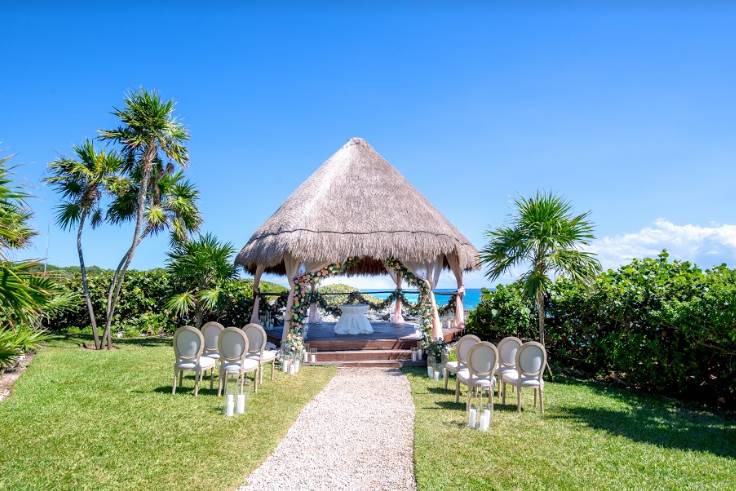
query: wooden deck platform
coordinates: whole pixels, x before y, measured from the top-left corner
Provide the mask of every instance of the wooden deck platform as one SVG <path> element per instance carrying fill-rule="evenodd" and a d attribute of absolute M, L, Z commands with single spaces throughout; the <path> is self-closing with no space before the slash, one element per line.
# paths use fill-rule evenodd
<path fill-rule="evenodd" d="M 425 365 L 425 361 L 411 362 L 411 349 L 419 346 L 421 335 L 415 324 L 406 323 L 400 324 L 385 322 L 371 322 L 374 332 L 370 334 L 348 335 L 338 335 L 334 333 L 335 322 L 309 323 L 305 340 L 310 349 L 316 349 L 317 364 L 360 367 L 399 367 L 403 365 Z M 267 331 L 270 341 L 279 345 L 283 326 L 275 326 Z M 462 333 L 460 329 L 444 329 L 444 341 L 451 342 Z"/>

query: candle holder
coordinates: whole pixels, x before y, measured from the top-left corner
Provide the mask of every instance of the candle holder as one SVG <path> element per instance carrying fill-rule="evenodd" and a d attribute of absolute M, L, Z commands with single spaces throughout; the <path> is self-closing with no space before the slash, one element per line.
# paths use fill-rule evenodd
<path fill-rule="evenodd" d="M 310 348 L 309 353 L 309 362 L 312 364 L 316 364 L 317 349 L 315 348 Z"/>
<path fill-rule="evenodd" d="M 226 402 L 224 410 L 224 415 L 227 417 L 232 417 L 234 414 L 235 399 L 233 394 L 226 394 Z"/>
<path fill-rule="evenodd" d="M 246 395 L 244 394 L 239 394 L 238 393 L 236 402 L 235 413 L 240 414 L 244 414 L 245 410 L 246 399 Z"/>
<path fill-rule="evenodd" d="M 468 412 L 468 420 L 467 427 L 473 429 L 475 429 L 477 425 L 477 413 L 476 408 L 471 405 L 471 406 Z"/>
<path fill-rule="evenodd" d="M 479 430 L 485 432 L 489 431 L 490 426 L 491 422 L 491 412 L 489 408 L 485 408 L 482 413 L 480 417 Z"/>

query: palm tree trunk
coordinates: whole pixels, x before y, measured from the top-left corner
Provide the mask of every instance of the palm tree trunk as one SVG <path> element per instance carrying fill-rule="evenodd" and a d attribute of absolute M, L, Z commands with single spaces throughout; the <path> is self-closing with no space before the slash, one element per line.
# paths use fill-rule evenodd
<path fill-rule="evenodd" d="M 83 255 L 82 240 L 83 228 L 89 211 L 85 208 L 82 212 L 77 233 L 77 244 L 83 293 L 87 307 L 90 319 L 94 341 L 94 345 L 95 349 L 102 349 L 102 344 L 100 341 L 96 319 L 89 289 L 87 273 Z"/>
<path fill-rule="evenodd" d="M 536 292 L 536 306 L 538 319 L 538 323 L 540 343 L 545 346 L 545 322 L 544 299 L 544 293 L 541 289 Z"/>
<path fill-rule="evenodd" d="M 143 170 L 143 174 L 137 198 L 136 220 L 135 225 L 132 244 L 122 259 L 115 272 L 109 292 L 108 296 L 106 322 L 105 332 L 103 336 L 103 342 L 106 342 L 108 350 L 112 347 L 111 336 L 111 326 L 115 308 L 117 304 L 125 274 L 137 247 L 143 238 L 141 231 L 144 217 L 145 205 L 145 201 L 151 176 L 153 159 L 156 153 L 156 147 L 152 144 L 146 150 L 142 158 Z"/>

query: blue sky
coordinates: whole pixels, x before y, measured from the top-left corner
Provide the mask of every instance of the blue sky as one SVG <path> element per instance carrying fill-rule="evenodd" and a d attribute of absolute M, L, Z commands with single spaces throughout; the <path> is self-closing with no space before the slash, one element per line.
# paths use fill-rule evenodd
<path fill-rule="evenodd" d="M 41 234 L 25 255 L 48 258 L 52 264 L 77 264 L 73 235 L 52 225 L 56 197 L 41 183 L 47 162 L 115 123 L 110 111 L 130 88 L 154 88 L 177 101 L 177 113 L 191 131 L 189 175 L 200 188 L 206 229 L 240 247 L 297 185 L 351 136 L 365 137 L 480 248 L 486 229 L 502 224 L 510 211 L 512 198 L 542 189 L 561 193 L 580 210 L 591 210 L 600 239 L 593 245 L 606 267 L 668 246 L 675 256 L 695 260 L 706 266 L 721 262 L 736 263 L 736 226 L 734 196 L 736 141 L 736 10 L 722 3 L 707 8 L 661 2 L 622 7 L 609 3 L 527 4 L 526 8 L 469 4 L 453 8 L 439 4 L 371 4 L 350 8 L 333 3 L 273 8 L 220 5 L 217 9 L 170 3 L 145 6 L 126 3 L 126 11 L 83 2 L 67 6 L 28 2 L 18 6 L 1 5 L 0 154 L 14 154 L 18 180 L 34 194 L 35 224 Z M 117 263 L 129 240 L 130 228 L 103 227 L 87 236 L 87 262 L 110 267 Z M 162 237 L 142 244 L 132 266 L 146 268 L 163 265 L 169 239 Z M 470 287 L 486 284 L 481 274 L 470 276 Z"/>

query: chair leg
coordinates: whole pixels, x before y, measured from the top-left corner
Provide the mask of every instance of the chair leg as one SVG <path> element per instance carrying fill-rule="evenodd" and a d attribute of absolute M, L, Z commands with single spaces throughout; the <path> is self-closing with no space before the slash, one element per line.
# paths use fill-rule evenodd
<path fill-rule="evenodd" d="M 519 387 L 515 387 L 517 398 L 517 412 L 521 412 L 522 405 L 521 396 L 521 388 Z"/>
<path fill-rule="evenodd" d="M 194 396 L 196 397 L 198 394 L 199 389 L 200 381 L 202 377 L 202 371 L 198 369 L 195 373 L 195 381 Z"/>
<path fill-rule="evenodd" d="M 178 370 L 174 369 L 174 374 L 172 386 L 172 395 L 176 393 L 177 383 L 177 371 Z"/>
<path fill-rule="evenodd" d="M 223 383 L 224 379 L 222 371 L 220 370 L 218 378 L 218 391 L 217 395 L 219 398 L 222 394 L 223 387 Z"/>
<path fill-rule="evenodd" d="M 456 378 L 455 397 L 455 402 L 458 403 L 459 403 L 460 391 L 460 384 L 459 380 L 456 374 Z"/>
<path fill-rule="evenodd" d="M 534 398 L 534 402 L 533 406 L 536 411 L 537 407 L 537 388 L 534 388 L 533 390 Z"/>
<path fill-rule="evenodd" d="M 447 390 L 448 390 L 449 377 L 448 374 L 449 370 L 446 368 L 445 367 L 444 374 L 444 389 Z"/>
<path fill-rule="evenodd" d="M 183 380 L 183 370 L 180 370 L 179 373 L 179 380 L 178 385 L 181 386 L 182 386 Z"/>
<path fill-rule="evenodd" d="M 540 387 L 539 392 L 539 400 L 540 404 L 541 414 L 544 415 L 544 392 L 543 388 Z"/>
<path fill-rule="evenodd" d="M 507 384 L 504 382 L 501 383 L 502 395 L 502 404 L 505 405 L 506 403 L 506 388 Z"/>
<path fill-rule="evenodd" d="M 275 365 L 275 360 L 272 360 L 271 363 L 271 381 L 275 380 L 274 379 Z"/>
<path fill-rule="evenodd" d="M 241 372 L 240 377 L 240 381 L 239 379 L 240 385 L 240 394 L 242 394 L 244 393 L 245 375 L 246 377 L 245 372 Z"/>

